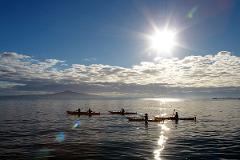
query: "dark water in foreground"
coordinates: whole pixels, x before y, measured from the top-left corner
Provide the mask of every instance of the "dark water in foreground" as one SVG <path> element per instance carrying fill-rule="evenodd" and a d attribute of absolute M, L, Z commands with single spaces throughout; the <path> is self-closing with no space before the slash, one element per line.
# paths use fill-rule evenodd
<path fill-rule="evenodd" d="M 158 159 L 239 159 L 240 151 L 240 101 L 236 100 L 212 101 L 170 101 L 134 99 L 136 100 L 4 100 L 0 100 L 0 159 Z M 181 121 L 177 124 L 171 121 L 165 121 L 165 123 L 149 123 L 148 126 L 140 122 L 129 122 L 124 116 L 106 114 L 108 110 L 117 110 L 124 106 L 127 111 L 137 111 L 141 113 L 149 113 L 149 117 L 159 114 L 166 114 L 171 115 L 174 108 L 179 112 L 179 116 L 185 117 L 197 115 L 197 122 L 189 121 Z M 74 110 L 79 106 L 86 109 L 90 106 L 94 110 L 104 114 L 91 117 L 85 116 L 78 117 L 65 115 L 66 110 Z"/>

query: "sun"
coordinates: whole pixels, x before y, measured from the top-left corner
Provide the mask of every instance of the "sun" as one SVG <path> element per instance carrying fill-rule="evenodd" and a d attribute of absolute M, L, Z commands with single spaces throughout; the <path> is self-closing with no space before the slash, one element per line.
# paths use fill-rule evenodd
<path fill-rule="evenodd" d="M 150 36 L 149 35 L 150 45 L 150 49 L 157 52 L 157 53 L 166 52 L 171 52 L 174 47 L 176 44 L 176 33 L 174 31 L 168 30 L 165 30 L 161 31 L 155 31 L 155 33 Z"/>

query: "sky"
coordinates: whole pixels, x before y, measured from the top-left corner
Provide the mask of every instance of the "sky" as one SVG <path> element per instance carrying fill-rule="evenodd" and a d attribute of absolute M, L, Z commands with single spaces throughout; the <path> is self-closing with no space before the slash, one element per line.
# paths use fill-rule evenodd
<path fill-rule="evenodd" d="M 1 21 L 0 30 L 0 95 L 19 94 L 27 94 L 51 92 L 66 90 L 72 90 L 80 92 L 115 94 L 123 95 L 130 94 L 175 96 L 182 95 L 200 95 L 239 96 L 240 78 L 240 30 L 240 2 L 231 0 L 214 0 L 210 1 L 184 0 L 180 1 L 164 0 L 104 0 L 100 1 L 96 0 L 53 0 L 49 1 L 25 0 L 20 1 L 8 0 L 0 0 L 0 17 Z M 153 33 L 156 28 L 161 29 L 166 27 L 175 31 L 178 44 L 168 53 L 157 53 L 149 48 L 149 41 L 147 37 Z"/>

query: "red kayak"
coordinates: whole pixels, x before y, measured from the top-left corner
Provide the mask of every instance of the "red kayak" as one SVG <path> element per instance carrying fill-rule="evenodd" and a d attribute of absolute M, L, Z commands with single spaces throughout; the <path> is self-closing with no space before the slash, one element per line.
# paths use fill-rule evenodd
<path fill-rule="evenodd" d="M 94 115 L 100 115 L 100 112 L 94 112 L 88 113 L 90 112 L 85 112 L 71 111 L 67 111 L 67 114 L 74 115 L 91 115 L 89 116 Z"/>
<path fill-rule="evenodd" d="M 137 114 L 137 112 L 124 112 L 124 113 L 121 111 L 107 111 L 111 114 L 117 114 L 126 115 L 133 114 Z"/>

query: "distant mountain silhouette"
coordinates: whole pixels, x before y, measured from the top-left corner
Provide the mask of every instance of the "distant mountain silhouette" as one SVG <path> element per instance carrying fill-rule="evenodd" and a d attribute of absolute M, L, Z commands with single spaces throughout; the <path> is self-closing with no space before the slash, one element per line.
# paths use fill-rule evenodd
<path fill-rule="evenodd" d="M 215 97 L 211 99 L 216 100 L 240 100 L 240 96 L 239 98 L 235 97 L 223 97 L 217 98 L 219 97 Z"/>
<path fill-rule="evenodd" d="M 32 99 L 33 98 L 41 98 L 39 99 L 43 98 L 46 99 L 44 98 L 57 99 L 84 99 L 99 98 L 103 98 L 103 96 L 96 95 L 92 94 L 84 93 L 80 93 L 67 90 L 67 91 L 60 92 L 47 94 L 42 94 L 26 95 L 12 95 L 4 96 L 0 96 L 1 99 L 15 98 L 19 99 L 28 98 Z"/>
<path fill-rule="evenodd" d="M 68 91 L 59 92 L 51 94 L 46 95 L 44 96 L 59 98 L 93 98 L 102 97 L 97 95 L 85 93 L 80 93 L 67 90 Z"/>
<path fill-rule="evenodd" d="M 54 93 L 49 95 L 59 96 L 60 95 L 74 95 L 81 96 L 79 95 L 84 96 L 93 96 L 91 94 L 83 93 L 74 92 L 69 90 L 66 90 L 66 91 Z"/>

